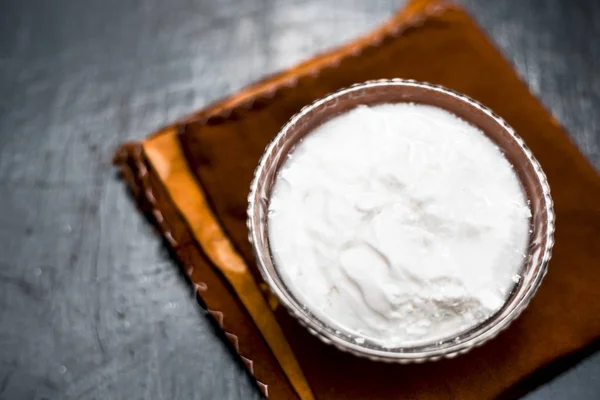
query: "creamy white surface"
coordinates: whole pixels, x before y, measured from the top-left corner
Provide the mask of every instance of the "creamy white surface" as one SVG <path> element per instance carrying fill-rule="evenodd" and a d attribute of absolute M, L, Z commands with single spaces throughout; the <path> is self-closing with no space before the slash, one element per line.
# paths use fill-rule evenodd
<path fill-rule="evenodd" d="M 388 347 L 413 345 L 449 337 L 486 319 L 501 307 L 510 291 L 523 260 L 528 238 L 530 212 L 515 172 L 496 146 L 475 127 L 444 110 L 430 106 L 410 104 L 388 104 L 371 107 L 361 106 L 322 125 L 298 144 L 280 171 L 271 196 L 269 208 L 269 240 L 276 265 L 290 290 L 318 317 L 333 327 L 356 336 L 359 344 L 366 338 Z"/>

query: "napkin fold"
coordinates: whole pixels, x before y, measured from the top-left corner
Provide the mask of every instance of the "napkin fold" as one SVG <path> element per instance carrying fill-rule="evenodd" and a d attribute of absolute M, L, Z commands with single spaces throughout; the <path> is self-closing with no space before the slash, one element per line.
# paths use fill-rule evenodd
<path fill-rule="evenodd" d="M 375 31 L 346 45 L 263 80 L 156 133 L 141 142 L 122 145 L 114 159 L 140 207 L 161 232 L 168 247 L 193 284 L 200 301 L 224 333 L 264 395 L 273 399 L 484 399 L 515 395 L 514 388 L 538 370 L 597 341 L 600 336 L 600 245 L 600 178 L 555 120 L 521 82 L 510 65 L 462 9 L 436 0 L 414 0 Z M 313 337 L 279 306 L 260 277 L 247 237 L 246 218 L 247 195 L 255 167 L 266 146 L 284 123 L 304 106 L 330 92 L 363 81 L 384 78 L 405 78 L 439 84 L 471 96 L 499 114 L 524 138 L 547 174 L 555 203 L 556 221 L 556 243 L 549 271 L 539 291 L 525 312 L 500 336 L 458 358 L 413 365 L 384 364 L 361 359 L 339 351 Z"/>

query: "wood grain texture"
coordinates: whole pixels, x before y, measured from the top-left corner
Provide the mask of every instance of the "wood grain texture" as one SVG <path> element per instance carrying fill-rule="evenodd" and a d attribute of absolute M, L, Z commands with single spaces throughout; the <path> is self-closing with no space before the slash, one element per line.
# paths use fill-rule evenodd
<path fill-rule="evenodd" d="M 233 92 L 254 81 L 367 31 L 386 19 L 402 3 L 394 0 L 245 0 L 214 0 L 57 1 L 5 0 L 0 6 L 0 399 L 258 399 L 257 392 L 207 320 L 152 229 L 136 211 L 109 161 L 116 147 L 127 139 L 139 139 L 166 123 Z M 462 0 L 532 89 L 563 125 L 596 167 L 600 169 L 600 45 L 600 3 L 594 0 L 503 1 Z M 532 399 L 595 399 L 600 389 L 600 355 L 596 355 L 528 396 Z"/>

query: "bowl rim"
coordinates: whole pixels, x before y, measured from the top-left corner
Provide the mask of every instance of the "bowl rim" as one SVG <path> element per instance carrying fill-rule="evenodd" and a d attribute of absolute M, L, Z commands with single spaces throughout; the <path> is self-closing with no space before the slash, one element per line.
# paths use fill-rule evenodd
<path fill-rule="evenodd" d="M 248 235 L 260 274 L 273 293 L 288 312 L 314 335 L 324 342 L 330 344 L 343 351 L 362 357 L 377 361 L 400 363 L 417 363 L 455 357 L 483 344 L 496 336 L 513 322 L 528 305 L 538 289 L 547 271 L 554 243 L 555 217 L 553 203 L 547 178 L 539 163 L 523 140 L 508 123 L 493 111 L 472 98 L 442 86 L 419 81 L 396 78 L 390 79 L 371 80 L 346 87 L 324 96 L 303 107 L 300 111 L 291 117 L 267 146 L 255 170 L 248 197 L 247 219 Z M 267 159 L 285 139 L 287 133 L 295 124 L 321 105 L 344 95 L 357 91 L 373 89 L 381 86 L 414 87 L 441 93 L 478 110 L 498 123 L 523 152 L 534 171 L 536 179 L 542 189 L 542 199 L 545 207 L 546 221 L 545 244 L 536 274 L 523 295 L 507 314 L 486 329 L 464 341 L 438 348 L 416 352 L 396 352 L 362 346 L 348 341 L 322 327 L 323 323 L 317 323 L 310 315 L 310 310 L 304 306 L 286 289 L 280 287 L 265 266 L 265 257 L 269 256 L 258 249 L 259 236 L 258 227 L 260 223 L 256 209 L 259 205 L 258 188 L 260 179 L 265 172 Z"/>

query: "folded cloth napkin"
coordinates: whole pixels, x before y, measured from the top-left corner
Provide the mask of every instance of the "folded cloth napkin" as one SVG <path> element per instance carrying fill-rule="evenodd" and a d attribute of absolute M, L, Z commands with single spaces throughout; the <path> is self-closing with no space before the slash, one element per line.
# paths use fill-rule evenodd
<path fill-rule="evenodd" d="M 486 399 L 504 395 L 538 369 L 596 341 L 600 335 L 600 297 L 596 294 L 600 284 L 600 179 L 593 167 L 585 160 L 555 120 L 531 94 L 506 61 L 466 13 L 457 7 L 433 0 L 416 0 L 373 32 L 353 42 L 262 81 L 167 128 L 138 143 L 124 144 L 114 158 L 137 201 L 163 235 L 174 255 L 196 289 L 199 298 L 233 346 L 265 396 L 275 399 Z M 295 112 L 323 95 L 349 85 L 372 79 L 399 77 L 440 84 L 473 97 L 498 113 L 522 136 L 542 165 L 552 189 L 557 219 L 555 248 L 549 271 L 539 291 L 524 314 L 495 339 L 457 358 L 416 365 L 384 364 L 361 359 L 321 343 L 280 308 L 260 278 L 247 237 L 246 218 L 247 195 L 255 166 L 269 141 Z"/>

